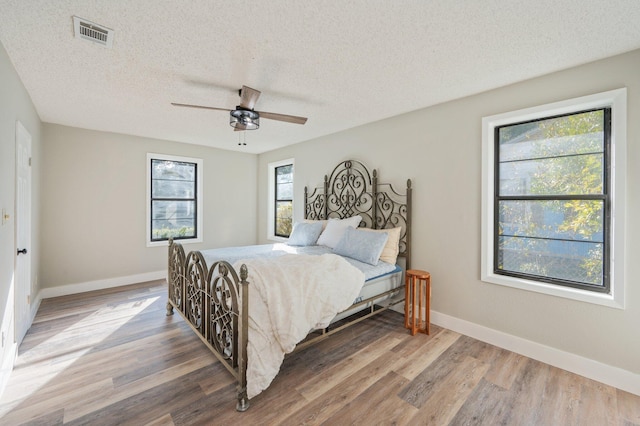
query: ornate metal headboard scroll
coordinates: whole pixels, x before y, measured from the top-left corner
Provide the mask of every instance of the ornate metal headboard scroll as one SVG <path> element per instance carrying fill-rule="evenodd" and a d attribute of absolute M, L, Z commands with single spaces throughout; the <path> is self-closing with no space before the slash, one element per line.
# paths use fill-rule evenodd
<path fill-rule="evenodd" d="M 363 216 L 360 227 L 375 229 L 382 229 L 398 227 L 402 228 L 400 243 L 400 255 L 406 257 L 408 266 L 408 261 L 410 257 L 411 229 L 411 181 L 407 180 L 406 194 L 398 193 L 391 184 L 383 183 L 378 183 L 377 171 L 374 169 L 371 174 L 366 166 L 359 161 L 348 160 L 338 164 L 329 176 L 325 175 L 323 186 L 315 188 L 310 192 L 305 186 L 305 219 L 316 220 L 322 220 L 332 218 L 345 218 L 357 215 Z"/>

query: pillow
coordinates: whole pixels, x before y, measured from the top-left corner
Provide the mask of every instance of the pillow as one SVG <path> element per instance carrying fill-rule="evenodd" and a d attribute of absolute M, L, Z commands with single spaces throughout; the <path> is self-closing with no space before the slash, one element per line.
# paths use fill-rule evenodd
<path fill-rule="evenodd" d="M 316 223 L 303 223 L 295 223 L 287 244 L 294 246 L 306 246 L 315 245 L 322 230 L 322 224 L 318 222 Z"/>
<path fill-rule="evenodd" d="M 399 243 L 402 229 L 400 226 L 395 228 L 381 229 L 377 230 L 365 228 L 361 228 L 364 232 L 383 233 L 388 233 L 388 238 L 380 256 L 380 260 L 388 263 L 395 264 L 399 253 Z"/>
<path fill-rule="evenodd" d="M 377 265 L 383 249 L 387 241 L 388 237 L 388 233 L 374 233 L 361 230 L 357 230 L 352 227 L 348 227 L 340 240 L 334 249 L 335 253 L 348 257 L 373 265 Z"/>
<path fill-rule="evenodd" d="M 358 227 L 361 220 L 361 216 L 355 216 L 345 219 L 337 219 L 335 218 L 329 219 L 325 228 L 318 239 L 317 244 L 327 246 L 334 249 L 335 247 L 342 237 L 346 229 L 350 226 L 354 228 Z"/>

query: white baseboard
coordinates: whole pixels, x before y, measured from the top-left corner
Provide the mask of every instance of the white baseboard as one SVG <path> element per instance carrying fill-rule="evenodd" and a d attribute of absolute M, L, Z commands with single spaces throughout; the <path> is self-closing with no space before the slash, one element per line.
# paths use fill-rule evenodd
<path fill-rule="evenodd" d="M 12 371 L 17 353 L 17 345 L 15 341 L 14 326 L 14 316 L 13 303 L 14 299 L 13 284 L 10 289 L 6 307 L 3 315 L 1 319 L 0 327 L 2 343 L 0 346 L 0 396 L 2 396 L 4 390 L 9 380 L 10 375 Z"/>
<path fill-rule="evenodd" d="M 17 352 L 17 346 L 14 342 L 10 342 L 5 345 L 1 358 L 2 362 L 0 362 L 0 395 L 1 397 L 6 386 L 8 382 L 14 365 Z"/>
<path fill-rule="evenodd" d="M 15 317 L 14 304 L 15 297 L 14 290 L 14 284 L 12 280 L 6 302 L 0 322 L 0 332 L 1 336 L 0 353 L 0 396 L 1 396 L 9 380 L 10 375 L 12 371 L 17 353 L 17 344 L 15 341 L 15 332 L 14 315 Z M 0 417 L 3 415 L 0 411 Z"/>
<path fill-rule="evenodd" d="M 431 322 L 441 327 L 472 337 L 476 339 L 525 356 L 565 370 L 640 396 L 640 375 L 632 372 L 608 365 L 577 355 L 511 335 L 470 322 L 431 310 Z"/>
<path fill-rule="evenodd" d="M 33 298 L 31 303 L 30 310 L 29 327 L 33 323 L 41 302 L 42 301 L 41 292 L 40 292 L 35 296 L 37 297 Z"/>
<path fill-rule="evenodd" d="M 150 281 L 162 279 L 166 278 L 166 270 L 158 271 L 133 275 L 106 279 L 54 287 L 45 288 L 41 289 L 37 296 L 37 306 L 40 302 L 43 299 L 98 290 L 116 287 Z"/>

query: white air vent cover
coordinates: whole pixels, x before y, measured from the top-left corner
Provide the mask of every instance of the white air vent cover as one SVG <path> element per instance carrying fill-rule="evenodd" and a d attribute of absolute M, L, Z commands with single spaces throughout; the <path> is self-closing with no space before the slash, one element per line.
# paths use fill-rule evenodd
<path fill-rule="evenodd" d="M 111 48 L 112 47 L 114 30 L 113 30 L 73 15 L 75 37 L 78 38 L 91 41 L 98 44 Z"/>

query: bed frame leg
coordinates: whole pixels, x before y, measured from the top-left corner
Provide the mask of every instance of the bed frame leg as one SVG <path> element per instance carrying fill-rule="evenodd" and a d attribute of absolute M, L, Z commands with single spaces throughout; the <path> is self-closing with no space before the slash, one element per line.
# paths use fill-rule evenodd
<path fill-rule="evenodd" d="M 246 391 L 238 394 L 238 400 L 236 405 L 236 409 L 238 412 L 242 412 L 246 411 L 249 407 L 250 405 L 249 400 L 246 395 Z"/>
<path fill-rule="evenodd" d="M 174 312 L 173 309 L 173 305 L 169 302 L 167 302 L 166 307 L 166 316 L 172 316 Z"/>
<path fill-rule="evenodd" d="M 247 393 L 247 357 L 248 335 L 248 271 L 246 264 L 242 264 L 240 270 L 240 281 L 239 285 L 241 305 L 239 331 L 238 340 L 238 381 L 237 390 L 238 399 L 236 407 L 236 411 L 243 412 L 249 408 L 249 401 Z"/>

